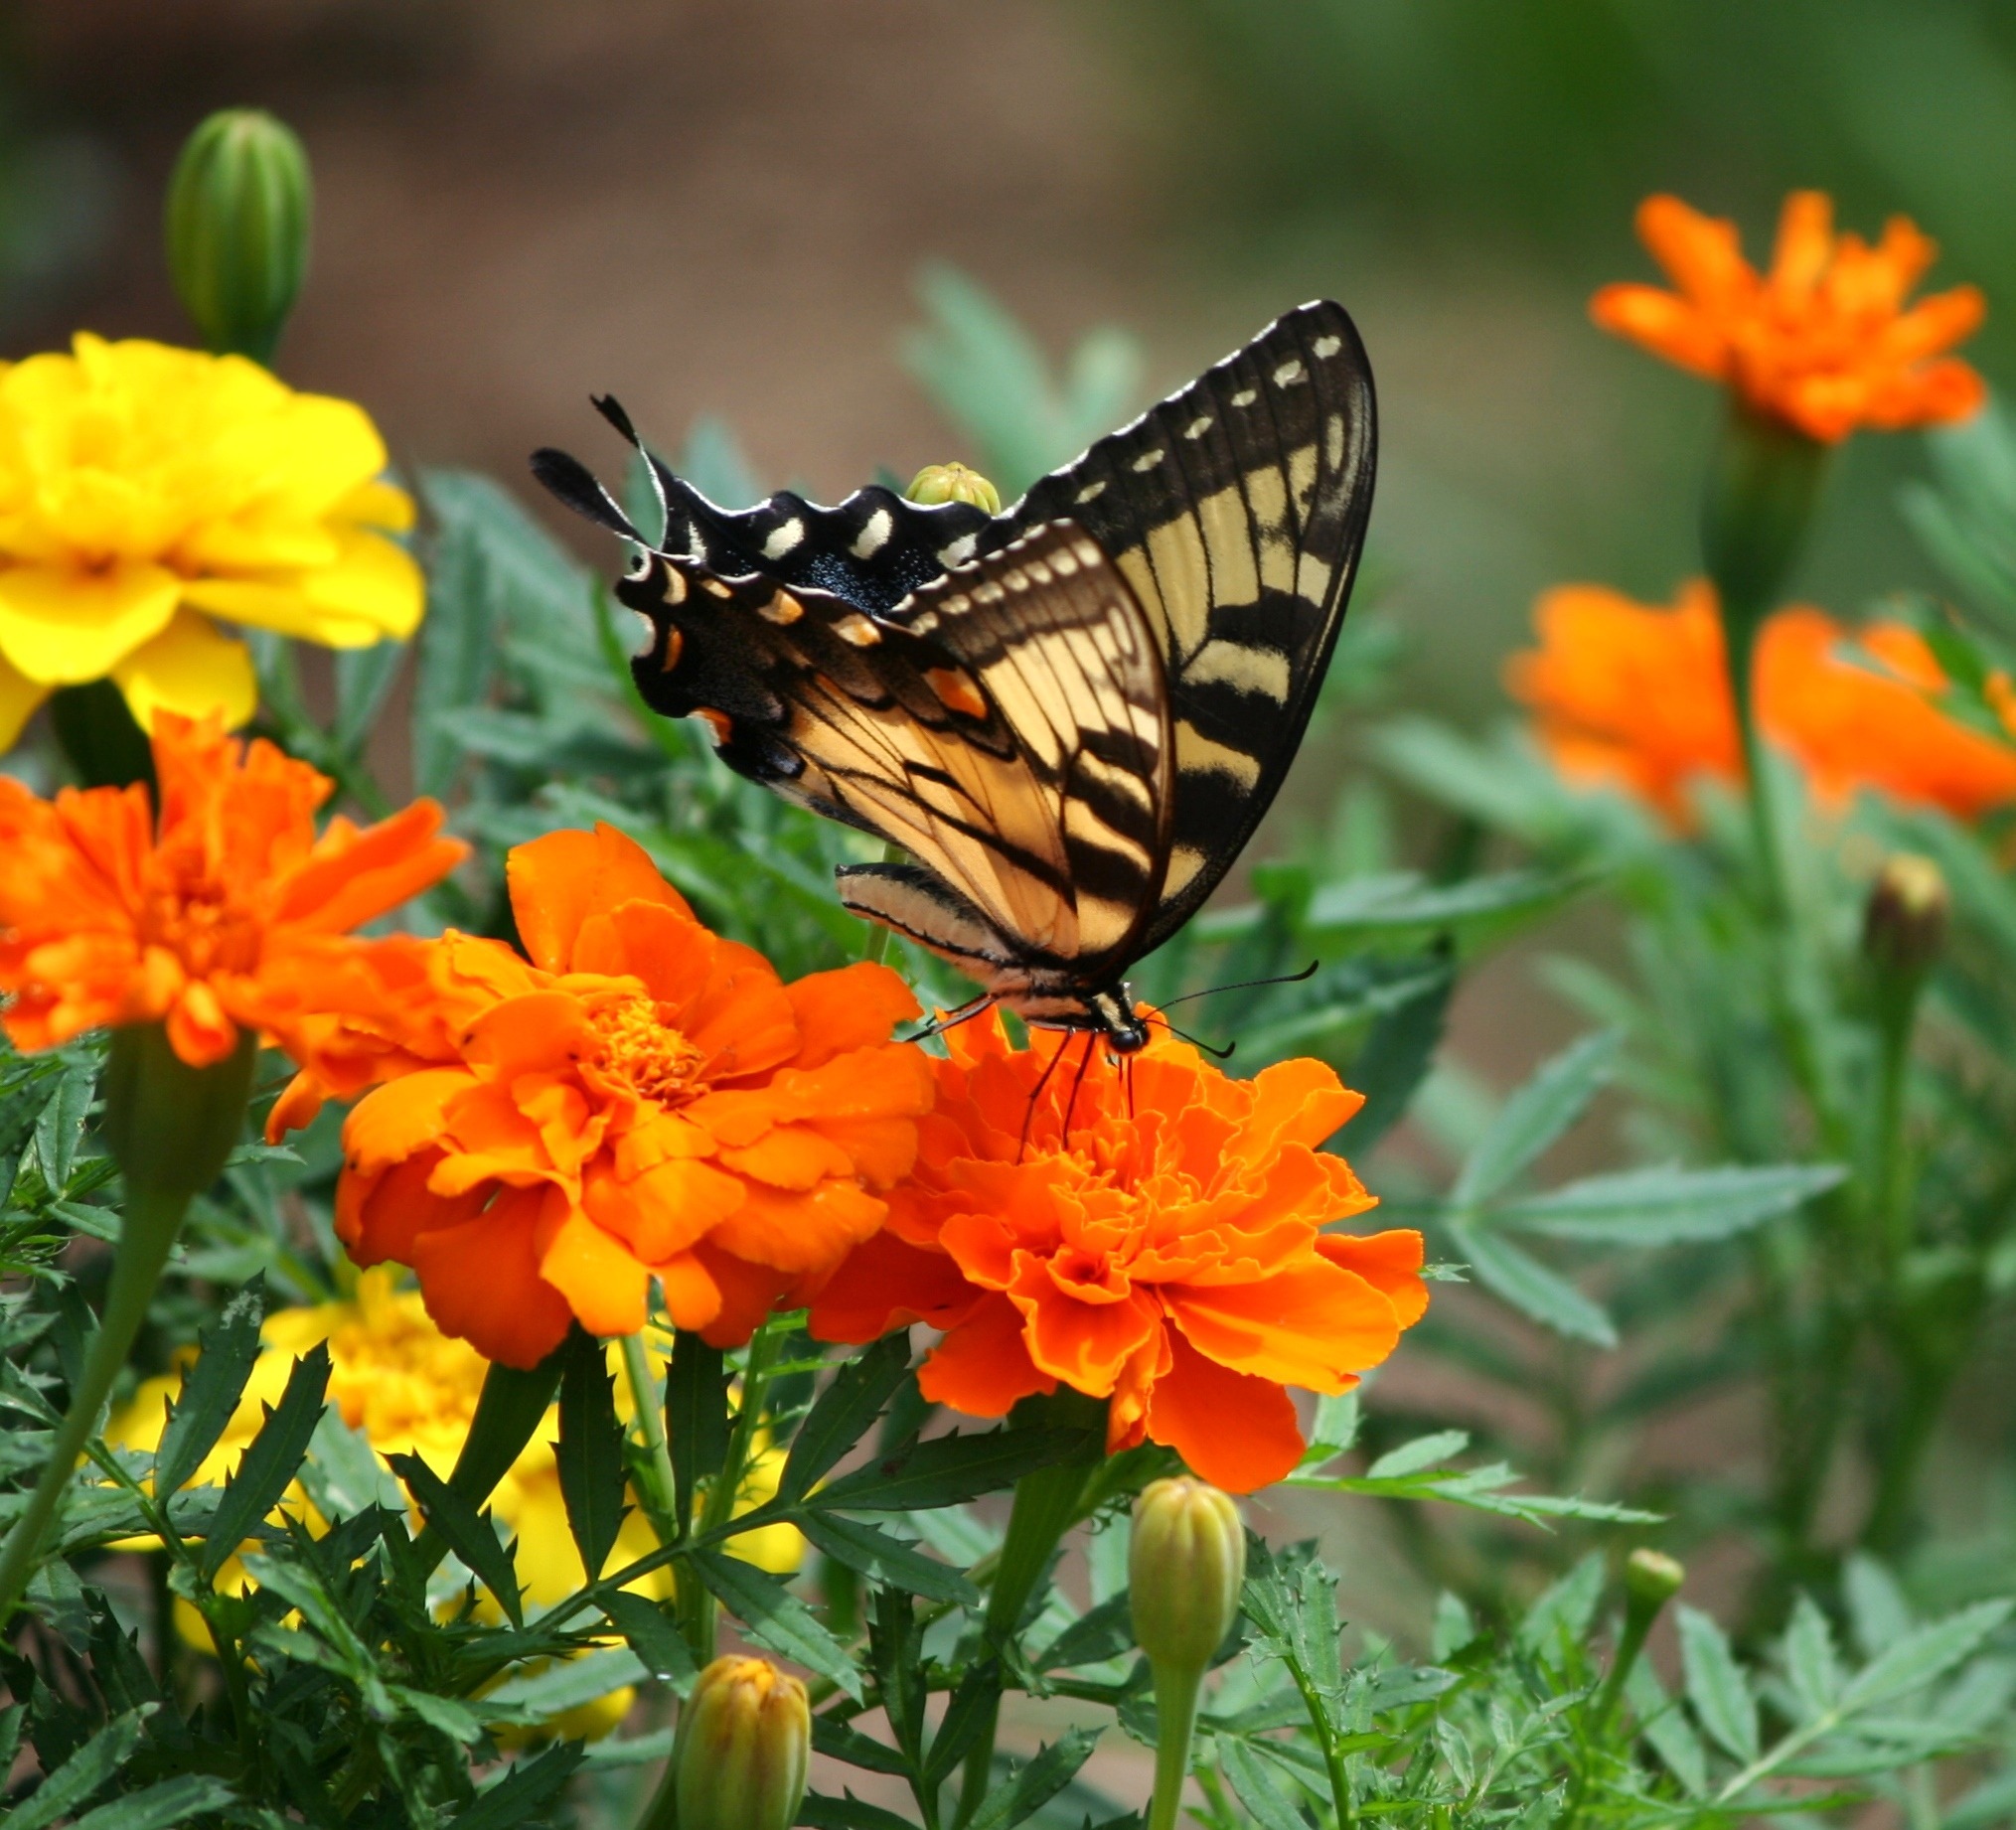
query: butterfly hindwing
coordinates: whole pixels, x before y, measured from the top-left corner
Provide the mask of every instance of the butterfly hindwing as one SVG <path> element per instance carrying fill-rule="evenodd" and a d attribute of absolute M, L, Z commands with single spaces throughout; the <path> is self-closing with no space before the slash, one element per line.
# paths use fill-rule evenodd
<path fill-rule="evenodd" d="M 971 911 L 984 934 L 934 916 L 949 956 L 964 957 L 992 935 L 995 952 L 1035 967 L 1097 969 L 1133 949 L 1160 896 L 1173 763 L 1159 643 L 1127 583 L 1075 524 L 1048 525 L 928 584 L 876 615 L 817 586 L 791 590 L 766 575 L 724 576 L 686 557 L 654 558 L 618 595 L 654 622 L 655 640 L 635 671 L 647 702 L 672 716 L 698 712 L 713 721 L 723 760 L 793 800 L 905 847 Z M 843 892 L 864 912 L 916 932 L 924 904 L 902 921 L 884 907 L 902 872 L 850 871 Z"/>

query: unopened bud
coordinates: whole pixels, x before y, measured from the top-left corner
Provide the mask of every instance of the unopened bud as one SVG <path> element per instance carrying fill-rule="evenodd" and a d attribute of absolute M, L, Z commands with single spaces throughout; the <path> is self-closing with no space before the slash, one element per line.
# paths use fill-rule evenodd
<path fill-rule="evenodd" d="M 1916 979 L 1930 967 L 1942 948 L 1950 910 L 1950 896 L 1942 873 L 1932 859 L 1915 853 L 1896 853 L 1886 860 L 1870 893 L 1865 913 L 1864 952 L 1881 973 L 1894 978 Z"/>
<path fill-rule="evenodd" d="M 269 361 L 299 291 L 306 269 L 312 201 L 309 163 L 300 141 L 286 125 L 258 109 L 233 109 L 215 112 L 199 125 L 186 142 L 169 183 L 166 214 L 167 254 L 175 290 L 210 350 Z"/>
<path fill-rule="evenodd" d="M 1628 1599 L 1633 1610 L 1642 1609 L 1649 1615 L 1655 1615 L 1680 1589 L 1685 1579 L 1684 1567 L 1669 1555 L 1650 1548 L 1640 1547 L 1629 1554 L 1625 1567 L 1625 1585 Z"/>
<path fill-rule="evenodd" d="M 927 466 L 918 472 L 904 494 L 909 501 L 926 506 L 957 502 L 978 507 L 990 516 L 999 515 L 1002 505 L 999 491 L 991 481 L 963 464 L 953 463 Z"/>
<path fill-rule="evenodd" d="M 807 1783 L 811 1731 L 809 1704 L 804 1684 L 759 1657 L 723 1656 L 703 1669 L 682 1713 L 675 1748 L 677 1820 L 680 1830 L 789 1830 L 802 1803 Z"/>
<path fill-rule="evenodd" d="M 1152 1665 L 1204 1672 L 1237 1618 L 1247 1551 L 1242 1522 L 1233 1500 L 1221 1490 L 1186 1475 L 1152 1482 L 1136 1504 L 1130 1555 L 1131 1608 L 1136 1641 Z"/>

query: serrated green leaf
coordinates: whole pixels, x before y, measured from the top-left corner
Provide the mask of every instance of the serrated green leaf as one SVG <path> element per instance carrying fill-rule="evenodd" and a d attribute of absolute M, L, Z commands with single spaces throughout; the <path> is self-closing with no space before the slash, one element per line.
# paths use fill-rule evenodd
<path fill-rule="evenodd" d="M 585 1756 L 578 1743 L 561 1743 L 532 1760 L 514 1765 L 451 1820 L 454 1830 L 512 1830 L 541 1811 L 560 1794 Z"/>
<path fill-rule="evenodd" d="M 875 1581 L 891 1585 L 927 1599 L 973 1607 L 979 1604 L 980 1593 L 962 1572 L 941 1561 L 923 1555 L 911 1545 L 867 1523 L 821 1511 L 806 1511 L 797 1521 L 800 1530 L 814 1545 L 839 1562 Z"/>
<path fill-rule="evenodd" d="M 861 1694 L 858 1674 L 844 1648 L 800 1601 L 772 1577 L 740 1561 L 709 1552 L 697 1552 L 689 1559 L 707 1587 L 742 1623 L 750 1638 L 828 1678 L 856 1700 Z"/>
<path fill-rule="evenodd" d="M 183 1774 L 156 1782 L 89 1811 L 74 1821 L 71 1830 L 180 1830 L 200 1814 L 223 1810 L 237 1802 L 233 1788 L 223 1779 L 203 1774 Z"/>
<path fill-rule="evenodd" d="M 696 1332 L 679 1331 L 665 1382 L 666 1433 L 675 1475 L 678 1517 L 684 1529 L 696 1511 L 698 1486 L 709 1471 L 721 1467 L 728 1444 L 728 1384 L 721 1350 L 707 1345 Z"/>
<path fill-rule="evenodd" d="M 1828 1621 L 1809 1596 L 1799 1594 L 1783 1641 L 1785 1672 L 1808 1720 L 1832 1708 L 1840 1693 L 1841 1674 Z"/>
<path fill-rule="evenodd" d="M 388 1456 L 389 1463 L 410 1490 L 427 1525 L 440 1533 L 459 1560 L 492 1594 L 516 1627 L 524 1625 L 521 1591 L 512 1555 L 499 1540 L 490 1512 L 479 1513 L 415 1451 Z"/>
<path fill-rule="evenodd" d="M 968 1820 L 963 1830 L 1009 1830 L 1031 1816 L 1068 1784 L 1092 1754 L 1099 1738 L 1099 1730 L 1071 1729 L 1017 1769 L 1006 1783 L 997 1782 Z"/>
<path fill-rule="evenodd" d="M 331 1366 L 327 1344 L 318 1342 L 305 1357 L 295 1360 L 278 1407 L 267 1409 L 262 1425 L 227 1484 L 212 1521 L 200 1565 L 205 1580 L 214 1580 L 219 1570 L 278 1502 L 296 1476 L 321 1416 Z"/>
<path fill-rule="evenodd" d="M 653 1675 L 669 1682 L 677 1694 L 685 1697 L 698 1674 L 685 1637 L 661 1607 L 646 1596 L 623 1591 L 600 1599 L 606 1616 Z"/>
<path fill-rule="evenodd" d="M 1605 1311 L 1566 1281 L 1526 1253 L 1484 1229 L 1451 1221 L 1450 1231 L 1458 1252 L 1468 1260 L 1478 1281 L 1523 1313 L 1562 1334 L 1606 1347 L 1617 1346 L 1617 1331 Z"/>
<path fill-rule="evenodd" d="M 1866 1658 L 1874 1658 L 1910 1631 L 1916 1622 L 1912 1609 L 1892 1574 L 1872 1556 L 1860 1551 L 1851 1553 L 1843 1566 L 1843 1595 L 1856 1643 Z"/>
<path fill-rule="evenodd" d="M 969 1500 L 1008 1487 L 1025 1473 L 1066 1460 L 1083 1449 L 1084 1437 L 1081 1431 L 1031 1428 L 938 1437 L 915 1444 L 852 1470 L 809 1498 L 808 1506 L 826 1510 L 882 1511 L 926 1510 Z"/>
<path fill-rule="evenodd" d="M 152 1711 L 151 1706 L 114 1718 L 59 1765 L 28 1798 L 13 1807 L 5 1819 L 7 1830 L 45 1830 L 59 1818 L 71 1813 L 118 1771 L 141 1742 L 145 1720 Z"/>
<path fill-rule="evenodd" d="M 851 1791 L 839 1798 L 816 1792 L 808 1792 L 801 1805 L 796 1823 L 814 1830 L 915 1830 L 909 1821 L 896 1813 L 854 1797 Z"/>
<path fill-rule="evenodd" d="M 1533 1653 L 1549 1656 L 1559 1653 L 1560 1641 L 1579 1642 L 1588 1632 L 1602 1595 L 1605 1573 L 1602 1556 L 1592 1553 L 1581 1560 L 1536 1599 L 1520 1621 L 1517 1634 L 1519 1645 Z"/>
<path fill-rule="evenodd" d="M 813 1746 L 818 1753 L 860 1768 L 908 1778 L 914 1769 L 903 1754 L 847 1724 L 817 1714 L 813 1719 Z"/>
<path fill-rule="evenodd" d="M 1640 1732 L 1690 1797 L 1702 1797 L 1709 1787 L 1706 1751 L 1676 1704 L 1666 1695 L 1648 1660 L 1641 1658 L 1634 1664 L 1626 1685 L 1626 1695 L 1637 1717 Z"/>
<path fill-rule="evenodd" d="M 1908 1633 L 1892 1642 L 1876 1659 L 1848 1680 L 1840 1696 L 1843 1711 L 1859 1711 L 1895 1699 L 1925 1686 L 1967 1657 L 2016 1610 L 2016 1601 L 1996 1600 L 1978 1603 Z"/>
<path fill-rule="evenodd" d="M 483 1722 L 474 1711 L 460 1701 L 404 1686 L 388 1686 L 389 1696 L 396 1704 L 460 1746 L 469 1746 L 480 1740 L 484 1733 Z"/>
<path fill-rule="evenodd" d="M 403 1514 L 406 1502 L 396 1482 L 375 1454 L 366 1436 L 344 1424 L 340 1409 L 333 1404 L 325 1407 L 301 1468 L 300 1479 L 317 1511 L 332 1522 L 353 1517 L 375 1506 Z"/>
<path fill-rule="evenodd" d="M 802 1497 L 867 1434 L 907 1375 L 911 1356 L 907 1333 L 899 1330 L 881 1338 L 840 1367 L 798 1429 L 779 1485 L 780 1496 L 792 1500 Z"/>
<path fill-rule="evenodd" d="M 948 1702 L 933 1739 L 924 1766 L 923 1781 L 927 1790 L 946 1781 L 985 1731 L 997 1721 L 1003 1678 L 999 1662 L 991 1659 L 968 1668 Z"/>
<path fill-rule="evenodd" d="M 1220 1768 L 1241 1804 L 1262 1830 L 1308 1830 L 1307 1824 L 1243 1742 L 1235 1737 L 1219 1736 L 1215 1742 Z"/>
<path fill-rule="evenodd" d="M 73 1062 L 66 1067 L 35 1123 L 36 1155 L 46 1184 L 52 1194 L 62 1194 L 70 1182 L 84 1120 L 96 1088 L 98 1072 L 95 1062 Z"/>
<path fill-rule="evenodd" d="M 1419 994 L 1378 1018 L 1350 1066 L 1349 1083 L 1364 1095 L 1365 1103 L 1345 1128 L 1344 1144 L 1354 1157 L 1366 1154 L 1404 1115 L 1431 1068 L 1445 1031 L 1449 1004 L 1457 981 L 1454 967 L 1445 949 L 1433 958 L 1440 972 L 1423 978 Z"/>
<path fill-rule="evenodd" d="M 1544 1194 L 1499 1206 L 1491 1212 L 1493 1225 L 1596 1243 L 1647 1246 L 1726 1237 L 1787 1211 L 1839 1184 L 1847 1173 L 1839 1164 L 1727 1165 L 1698 1170 L 1658 1167 L 1588 1177 Z"/>
<path fill-rule="evenodd" d="M 1468 1211 L 1488 1202 L 1527 1169 L 1579 1119 L 1610 1078 L 1622 1038 L 1615 1030 L 1587 1035 L 1545 1063 L 1506 1100 L 1462 1168 L 1448 1198 L 1452 1207 Z"/>
<path fill-rule="evenodd" d="M 229 1296 L 215 1320 L 199 1332 L 199 1352 L 168 1415 L 155 1456 L 154 1493 L 164 1503 L 185 1485 L 212 1450 L 234 1414 L 259 1353 L 265 1301 L 264 1277 L 255 1275 L 248 1285 Z"/>
<path fill-rule="evenodd" d="M 559 1396 L 559 1436 L 555 1450 L 556 1469 L 569 1526 L 590 1582 L 599 1579 L 626 1514 L 627 1471 L 622 1429 L 615 1410 L 614 1387 L 600 1343 L 578 1327 L 570 1335 L 565 1352 Z"/>
<path fill-rule="evenodd" d="M 1372 1480 L 1393 1479 L 1444 1463 L 1467 1449 L 1470 1441 L 1469 1433 L 1461 1430 L 1449 1430 L 1414 1439 L 1379 1457 L 1367 1470 L 1365 1477 Z"/>
<path fill-rule="evenodd" d="M 1683 1603 L 1678 1606 L 1677 1617 L 1688 1700 L 1703 1729 L 1729 1754 L 1747 1764 L 1758 1758 L 1760 1745 L 1757 1701 L 1721 1627 L 1704 1612 Z"/>

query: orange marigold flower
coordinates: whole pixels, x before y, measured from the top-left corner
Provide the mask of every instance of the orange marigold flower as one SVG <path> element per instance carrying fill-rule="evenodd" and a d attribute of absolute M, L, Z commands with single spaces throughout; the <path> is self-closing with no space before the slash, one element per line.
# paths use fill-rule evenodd
<path fill-rule="evenodd" d="M 1604 286 L 1591 301 L 1594 322 L 1692 372 L 1727 383 L 1756 411 L 1790 424 L 1813 439 L 1833 443 L 1863 425 L 1892 430 L 1955 420 L 1974 412 L 1985 396 L 1984 382 L 1967 363 L 1941 354 L 1973 333 L 1986 314 L 1982 293 L 1973 286 L 1956 287 L 1906 306 L 1906 298 L 1936 258 L 1936 244 L 1904 217 L 1892 218 L 1874 247 L 1853 233 L 1833 234 L 1831 201 L 1821 192 L 1796 192 L 1783 205 L 1771 271 L 1761 276 L 1743 256 L 1735 225 L 1703 215 L 1670 195 L 1649 197 L 1636 212 L 1638 235 L 1675 284 L 1674 292 L 1632 282 Z"/>
<path fill-rule="evenodd" d="M 382 1048 L 379 1071 L 398 1075 L 361 1100 L 346 1122 L 336 1229 L 357 1262 L 412 1265 L 434 1321 L 497 1361 L 530 1368 L 560 1342 L 572 1317 L 602 1336 L 637 1331 L 647 1320 L 650 1280 L 658 1279 L 673 1321 L 721 1345 L 741 1343 L 780 1296 L 803 1301 L 849 1251 L 881 1226 L 886 1204 L 874 1195 L 908 1171 L 933 1090 L 926 1057 L 887 1035 L 918 1006 L 894 972 L 864 963 L 786 984 L 760 954 L 708 932 L 633 841 L 605 827 L 550 835 L 513 850 L 507 867 L 513 912 L 530 961 L 502 943 L 451 933 L 422 949 L 425 1005 Z"/>
<path fill-rule="evenodd" d="M 315 1066 L 340 1012 L 378 1010 L 384 995 L 374 964 L 388 944 L 348 939 L 348 930 L 385 913 L 446 874 L 466 852 L 460 841 L 440 836 L 441 809 L 425 799 L 366 830 L 338 817 L 318 836 L 313 819 L 334 783 L 263 740 L 246 745 L 225 734 L 218 715 L 199 722 L 162 710 L 151 738 L 161 800 L 157 821 L 145 786 L 61 791 L 51 802 L 0 776 L 0 989 L 13 993 L 2 1020 L 16 1046 L 41 1050 L 97 1025 L 163 1021 L 176 1054 L 195 1067 L 230 1056 L 242 1026 Z"/>
<path fill-rule="evenodd" d="M 1072 1093 L 1076 1064 L 1052 1062 L 1071 1039 L 1043 1033 L 1031 1050 L 1011 1050 L 998 1017 L 952 1030 L 949 1059 L 936 1062 L 938 1105 L 922 1127 L 917 1170 L 892 1193 L 888 1227 L 853 1253 L 813 1303 L 811 1327 L 820 1338 L 860 1343 L 917 1320 L 945 1331 L 919 1376 L 925 1395 L 974 1416 L 1002 1416 L 1020 1398 L 1064 1385 L 1109 1402 L 1108 1447 L 1117 1450 L 1150 1439 L 1177 1449 L 1200 1476 L 1248 1492 L 1290 1472 L 1305 1448 L 1288 1386 L 1339 1394 L 1386 1356 L 1427 1305 L 1419 1233 L 1340 1234 L 1320 1229 L 1376 1204 L 1344 1160 L 1317 1148 L 1363 1104 L 1319 1061 L 1288 1061 L 1244 1082 L 1229 1079 L 1180 1042 L 1159 1035 L 1123 1075 L 1096 1064 Z"/>
<path fill-rule="evenodd" d="M 1538 737 L 1567 778 L 1628 788 L 1683 831 L 1693 824 L 1687 789 L 1696 776 L 1742 781 L 1741 750 L 1713 587 L 1699 578 L 1683 584 L 1671 608 L 1641 605 L 1607 587 L 1570 584 L 1542 594 L 1534 613 L 1541 646 L 1509 658 L 1508 690 L 1534 710 Z M 2016 745 L 2002 743 L 1944 714 L 1933 700 L 1949 683 L 1922 636 L 1904 624 L 1880 623 L 1850 631 L 1809 605 L 1776 611 L 1761 633 L 1756 663 L 1759 715 L 1766 735 L 1801 762 L 1819 799 L 1839 806 L 1864 787 L 1969 819 L 2016 797 Z"/>

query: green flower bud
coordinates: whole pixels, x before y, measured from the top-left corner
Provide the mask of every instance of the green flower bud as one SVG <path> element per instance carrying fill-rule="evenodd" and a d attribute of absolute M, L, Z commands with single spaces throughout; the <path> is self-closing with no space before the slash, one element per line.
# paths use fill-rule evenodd
<path fill-rule="evenodd" d="M 675 1752 L 678 1830 L 790 1830 L 806 1790 L 811 1731 L 808 1699 L 804 1685 L 761 1658 L 729 1655 L 714 1660 L 701 1673 L 680 1719 Z"/>
<path fill-rule="evenodd" d="M 963 464 L 953 463 L 927 466 L 918 472 L 904 494 L 909 501 L 928 507 L 957 501 L 979 507 L 990 516 L 999 515 L 1002 505 L 999 491 L 991 481 Z"/>
<path fill-rule="evenodd" d="M 1885 860 L 1866 904 L 1863 943 L 1866 957 L 1885 977 L 1902 982 L 1915 982 L 1931 967 L 1942 948 L 1950 912 L 1950 894 L 1938 865 L 1927 856 L 1899 852 Z"/>
<path fill-rule="evenodd" d="M 1245 1538 L 1239 1512 L 1229 1495 L 1191 1476 L 1153 1481 L 1136 1504 L 1130 1556 L 1131 1607 L 1136 1640 L 1153 1667 L 1166 1666 L 1203 1673 L 1237 1617 L 1245 1567 Z"/>
<path fill-rule="evenodd" d="M 1680 1589 L 1685 1579 L 1685 1568 L 1675 1559 L 1654 1549 L 1640 1547 L 1630 1553 L 1626 1564 L 1624 1581 L 1630 1610 L 1644 1609 L 1648 1615 L 1655 1615 Z"/>
<path fill-rule="evenodd" d="M 209 349 L 269 362 L 300 288 L 307 263 L 312 199 L 309 163 L 298 137 L 283 123 L 260 110 L 234 109 L 216 112 L 200 124 L 183 147 L 169 184 L 166 213 L 167 255 L 175 289 Z"/>

